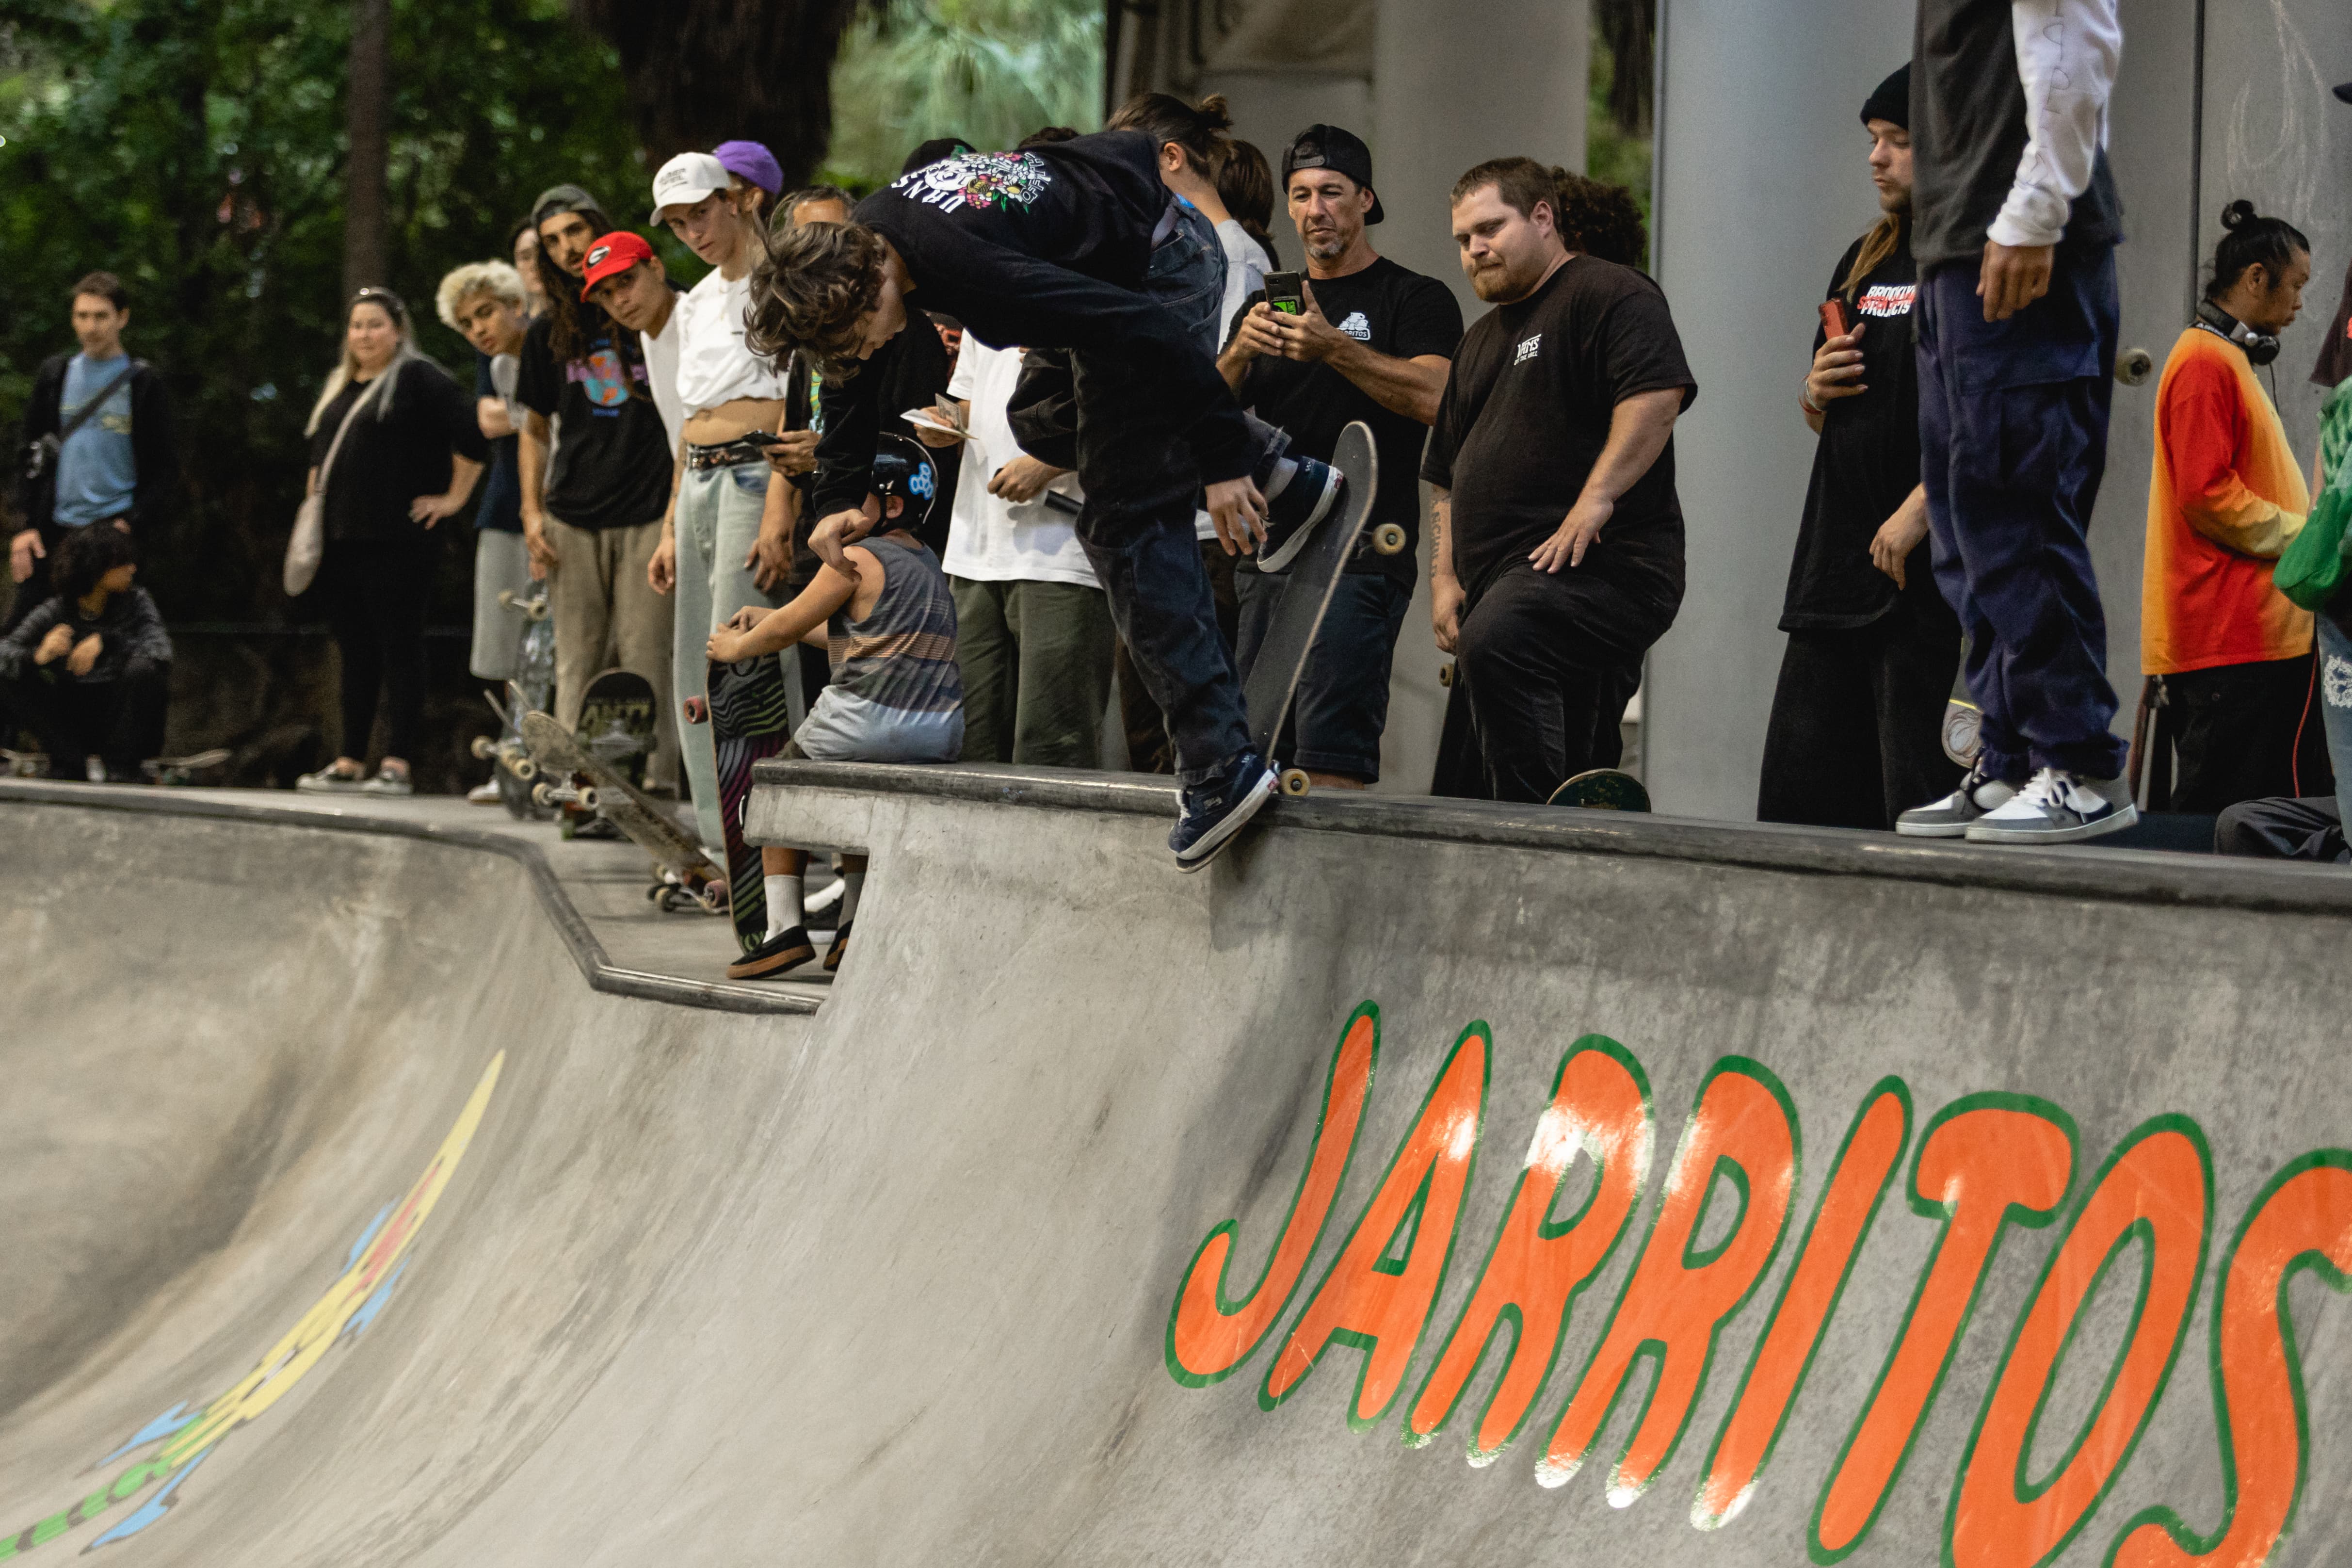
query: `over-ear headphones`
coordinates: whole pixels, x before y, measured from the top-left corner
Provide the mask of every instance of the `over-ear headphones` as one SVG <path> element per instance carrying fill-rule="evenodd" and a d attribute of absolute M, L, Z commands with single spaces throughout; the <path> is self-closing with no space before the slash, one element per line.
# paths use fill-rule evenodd
<path fill-rule="evenodd" d="M 2209 301 L 2200 301 L 2196 309 L 2197 324 L 2232 342 L 2244 352 L 2252 364 L 2258 367 L 2269 365 L 2277 359 L 2282 348 L 2281 341 L 2277 336 L 2254 330 Z"/>

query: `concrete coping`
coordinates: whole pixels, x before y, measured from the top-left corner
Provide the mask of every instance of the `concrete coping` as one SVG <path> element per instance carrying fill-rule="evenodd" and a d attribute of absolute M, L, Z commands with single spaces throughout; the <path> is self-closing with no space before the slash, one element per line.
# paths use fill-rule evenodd
<path fill-rule="evenodd" d="M 1303 799 L 1276 798 L 1259 816 L 1265 829 L 1360 835 L 1560 853 L 1660 858 L 1802 875 L 1864 877 L 2109 902 L 2339 916 L 2352 915 L 2352 876 L 2332 867 L 2083 846 L 2024 850 L 1854 831 L 1321 790 Z M 1176 814 L 1176 786 L 1163 776 L 971 764 L 950 766 L 769 760 L 754 765 L 755 784 L 769 789 L 809 789 L 1171 818 Z"/>
<path fill-rule="evenodd" d="M 809 1015 L 820 1005 L 814 998 L 744 984 L 696 980 L 615 965 L 563 888 L 560 878 L 538 846 L 511 836 L 353 813 L 329 813 L 261 804 L 190 798 L 172 789 L 111 788 L 37 781 L 0 780 L 0 801 L 146 815 L 201 818 L 294 828 L 413 838 L 504 856 L 523 867 L 542 911 L 554 927 L 589 985 L 598 992 L 663 1003 L 745 1015 Z"/>

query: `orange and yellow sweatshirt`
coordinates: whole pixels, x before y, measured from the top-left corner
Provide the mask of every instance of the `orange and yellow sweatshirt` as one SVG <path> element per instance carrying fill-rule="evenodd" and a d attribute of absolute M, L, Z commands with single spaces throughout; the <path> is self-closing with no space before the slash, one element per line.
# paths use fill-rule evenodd
<path fill-rule="evenodd" d="M 2272 584 L 2273 563 L 2303 527 L 2311 505 L 2307 486 L 2276 411 L 2242 350 L 2212 333 L 2193 327 L 2183 333 L 2168 358 L 2158 391 L 2143 587 L 2142 663 L 2147 673 L 2163 674 L 2299 657 L 2313 647 L 2313 615 L 2292 605 Z"/>

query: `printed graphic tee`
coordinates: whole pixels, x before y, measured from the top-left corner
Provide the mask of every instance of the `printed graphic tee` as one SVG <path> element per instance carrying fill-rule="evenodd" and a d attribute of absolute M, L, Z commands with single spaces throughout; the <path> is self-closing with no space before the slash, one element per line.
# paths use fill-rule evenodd
<path fill-rule="evenodd" d="M 100 392 L 121 377 L 97 409 L 64 442 L 58 451 L 53 518 L 59 526 L 79 527 L 128 514 L 136 497 L 137 471 L 133 452 L 131 378 L 121 376 L 131 363 L 124 353 L 99 361 L 79 353 L 68 363 L 60 395 L 58 428 L 71 423 Z"/>
<path fill-rule="evenodd" d="M 1616 405 L 1643 392 L 1681 388 L 1685 410 L 1697 393 L 1663 290 L 1636 269 L 1584 255 L 1566 260 L 1528 299 L 1497 307 L 1472 326 L 1461 343 L 1422 468 L 1423 478 L 1452 492 L 1454 573 L 1474 604 L 1495 575 L 1559 531 L 1605 447 Z M 1624 493 L 1580 566 L 1562 570 L 1590 574 L 1668 609 L 1679 603 L 1684 582 L 1684 525 L 1675 482 L 1675 448 L 1671 438 L 1651 468 Z"/>
<path fill-rule="evenodd" d="M 674 453 L 644 364 L 633 355 L 625 360 L 617 344 L 618 331 L 602 312 L 583 305 L 586 352 L 583 357 L 559 364 L 551 350 L 551 318 L 535 320 L 526 334 L 517 389 L 518 401 L 545 417 L 561 418 L 561 434 L 545 482 L 544 505 L 548 513 L 568 525 L 589 530 L 637 526 L 659 520 L 668 505 Z"/>
<path fill-rule="evenodd" d="M 1863 280 L 1851 301 L 1841 287 L 1864 246 L 1858 238 L 1841 258 L 1822 297 L 1843 302 L 1850 318 L 1862 325 L 1863 394 L 1827 401 L 1780 623 L 1782 631 L 1848 629 L 1873 624 L 1896 605 L 1896 583 L 1874 566 L 1868 552 L 1879 529 L 1920 483 L 1919 401 L 1914 329 L 1918 273 L 1906 239 Z M 1905 594 L 1940 605 L 1925 540 L 1906 560 Z M 1817 325 L 1811 349 L 1817 354 L 1828 334 Z"/>
<path fill-rule="evenodd" d="M 1238 396 L 1242 405 L 1292 436 L 1294 450 L 1328 460 L 1345 425 L 1361 419 L 1373 430 L 1381 478 L 1368 527 L 1393 521 L 1406 530 L 1407 550 L 1392 557 L 1367 551 L 1350 562 L 1349 571 L 1389 574 L 1410 590 L 1417 574 L 1421 512 L 1418 475 L 1429 429 L 1412 416 L 1391 411 L 1331 366 L 1262 355 L 1249 362 Z M 1335 328 L 1384 355 L 1404 360 L 1432 354 L 1451 360 L 1463 337 L 1460 308 L 1447 286 L 1382 258 L 1348 277 L 1308 280 L 1318 306 Z M 1248 297 L 1228 324 L 1228 343 L 1249 309 L 1265 300 L 1262 289 Z"/>

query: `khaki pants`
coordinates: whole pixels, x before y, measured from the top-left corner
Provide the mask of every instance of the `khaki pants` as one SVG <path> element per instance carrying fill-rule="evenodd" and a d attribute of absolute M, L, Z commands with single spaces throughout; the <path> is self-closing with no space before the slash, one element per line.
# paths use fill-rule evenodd
<path fill-rule="evenodd" d="M 555 718 L 568 727 L 576 725 L 586 686 L 604 670 L 617 666 L 646 678 L 656 695 L 656 733 L 646 773 L 651 784 L 674 789 L 677 781 L 677 714 L 672 699 L 672 600 L 652 591 L 646 570 L 662 532 L 658 519 L 638 526 L 592 531 L 573 527 L 550 517 L 546 531 L 558 558 L 549 590 L 556 647 Z"/>

